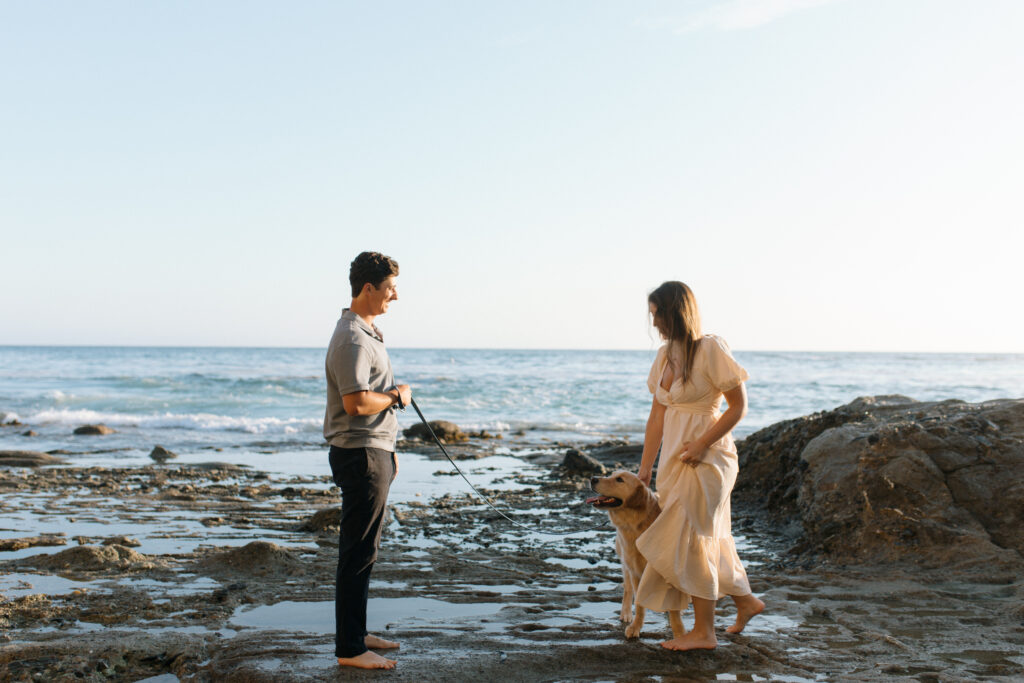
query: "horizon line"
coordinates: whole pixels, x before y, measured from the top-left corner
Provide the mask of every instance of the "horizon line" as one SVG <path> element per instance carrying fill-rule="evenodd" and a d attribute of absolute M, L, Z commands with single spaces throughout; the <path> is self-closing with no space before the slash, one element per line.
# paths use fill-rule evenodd
<path fill-rule="evenodd" d="M 0 344 L 0 349 L 19 348 L 69 349 L 211 349 L 234 350 L 246 349 L 251 350 L 326 350 L 326 346 L 254 345 L 223 345 L 155 344 L 5 344 Z M 940 355 L 1003 355 L 1007 356 L 1024 355 L 1024 351 L 957 351 L 892 349 L 886 350 L 812 349 L 749 349 L 737 348 L 733 351 L 744 353 L 833 353 L 856 354 L 898 354 L 902 353 Z M 500 351 L 573 352 L 653 352 L 657 349 L 629 348 L 536 347 L 469 347 L 447 346 L 397 346 L 388 348 L 392 351 L 410 350 L 415 351 Z"/>

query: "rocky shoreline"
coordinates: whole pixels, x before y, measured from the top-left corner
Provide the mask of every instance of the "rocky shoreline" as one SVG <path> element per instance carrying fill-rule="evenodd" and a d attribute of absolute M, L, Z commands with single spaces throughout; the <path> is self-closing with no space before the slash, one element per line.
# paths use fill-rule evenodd
<path fill-rule="evenodd" d="M 398 445 L 409 466 L 418 466 L 427 479 L 447 481 L 446 494 L 408 498 L 394 504 L 371 589 L 371 626 L 404 643 L 391 673 L 339 671 L 331 659 L 338 494 L 326 477 L 278 476 L 230 463 L 178 463 L 167 458 L 147 467 L 78 467 L 20 453 L 0 457 L 0 509 L 9 526 L 27 532 L 0 545 L 0 680 L 134 680 L 164 674 L 195 681 L 470 680 L 538 681 L 837 680 L 1016 680 L 1024 674 L 1023 506 L 1024 400 L 918 403 L 902 397 L 872 397 L 830 411 L 775 424 L 740 441 L 741 472 L 734 496 L 734 529 L 755 590 L 769 606 L 740 636 L 721 635 L 718 650 L 680 655 L 657 647 L 668 631 L 663 615 L 651 614 L 640 641 L 625 641 L 617 617 L 620 577 L 611 528 L 584 504 L 588 468 L 636 468 L 640 445 L 620 442 L 532 447 L 512 435 L 451 437 L 450 450 L 499 508 L 536 533 L 509 524 L 452 479 L 449 464 L 430 442 L 411 438 Z M 498 445 L 516 450 L 520 468 L 494 457 Z M 731 622 L 731 606 L 722 600 L 717 621 Z"/>

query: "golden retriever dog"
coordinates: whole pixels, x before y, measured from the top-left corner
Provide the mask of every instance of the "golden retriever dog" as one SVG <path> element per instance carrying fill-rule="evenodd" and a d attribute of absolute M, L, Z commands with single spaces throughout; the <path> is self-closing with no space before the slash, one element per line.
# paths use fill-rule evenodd
<path fill-rule="evenodd" d="M 591 477 L 591 489 L 599 495 L 586 500 L 595 507 L 606 510 L 617 532 L 615 545 L 616 551 L 622 563 L 623 575 L 623 599 L 619 620 L 629 625 L 625 628 L 625 636 L 630 639 L 639 637 L 645 619 L 645 607 L 635 605 L 635 617 L 632 610 L 635 593 L 647 561 L 636 547 L 636 539 L 650 526 L 661 511 L 657 496 L 636 475 L 627 471 L 617 471 L 606 477 Z M 686 633 L 678 610 L 670 610 L 668 615 L 673 635 L 676 639 Z"/>

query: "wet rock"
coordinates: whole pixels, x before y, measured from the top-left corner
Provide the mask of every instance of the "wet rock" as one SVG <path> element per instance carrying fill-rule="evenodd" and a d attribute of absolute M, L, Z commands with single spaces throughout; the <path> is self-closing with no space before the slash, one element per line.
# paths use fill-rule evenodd
<path fill-rule="evenodd" d="M 9 602 L 0 601 L 0 629 L 17 628 L 22 628 L 38 623 L 51 621 L 55 617 L 68 611 L 66 607 L 56 609 L 48 596 L 41 594 L 32 594 L 19 597 Z M 5 677 L 1 680 L 10 680 Z"/>
<path fill-rule="evenodd" d="M 740 441 L 740 472 L 735 491 L 737 502 L 757 505 L 787 523 L 795 522 L 804 530 L 797 549 L 843 561 L 905 563 L 937 566 L 1019 565 L 1024 559 L 1024 399 L 969 404 L 961 401 L 922 403 L 900 396 L 862 397 L 834 410 L 773 425 Z"/>
<path fill-rule="evenodd" d="M 22 433 L 22 436 L 31 437 L 39 436 L 38 435 L 38 433 L 33 430 L 30 429 Z"/>
<path fill-rule="evenodd" d="M 151 459 L 159 463 L 163 463 L 170 459 L 178 457 L 177 454 L 157 444 L 152 450 L 149 455 Z"/>
<path fill-rule="evenodd" d="M 233 572 L 258 576 L 293 575 L 304 573 L 304 563 L 291 551 L 271 542 L 263 541 L 254 541 L 244 546 L 214 553 L 199 561 L 199 566 L 208 572 Z"/>
<path fill-rule="evenodd" d="M 77 435 L 107 435 L 116 432 L 113 429 L 103 424 L 91 424 L 80 426 L 72 432 Z"/>
<path fill-rule="evenodd" d="M 607 471 L 604 465 L 581 451 L 577 449 L 568 449 L 562 462 L 562 466 L 568 473 L 573 474 L 587 475 L 594 474 L 603 474 Z"/>
<path fill-rule="evenodd" d="M 450 443 L 467 441 L 469 437 L 455 424 L 447 421 L 440 420 L 428 422 L 430 426 L 437 438 L 446 443 Z M 420 422 L 413 425 L 402 432 L 406 438 L 433 441 L 429 431 L 424 423 Z"/>
<path fill-rule="evenodd" d="M 638 466 L 642 453 L 643 448 L 642 444 L 633 444 L 623 440 L 607 440 L 596 443 L 588 448 L 590 456 L 607 465 L 612 466 L 618 463 L 636 464 Z"/>
<path fill-rule="evenodd" d="M 136 539 L 122 535 L 107 538 L 102 541 L 102 545 L 120 545 L 128 548 L 141 546 L 141 542 Z"/>
<path fill-rule="evenodd" d="M 129 548 L 117 544 L 101 547 L 89 545 L 77 546 L 52 555 L 36 556 L 21 560 L 24 564 L 46 570 L 75 572 L 77 571 L 92 572 L 113 570 L 126 571 L 138 571 L 156 568 L 159 563 Z"/>
<path fill-rule="evenodd" d="M 61 535 L 49 535 L 43 536 L 16 538 L 0 539 L 0 551 L 13 551 L 20 550 L 31 547 L 44 546 L 54 546 L 65 545 L 68 541 Z"/>
<path fill-rule="evenodd" d="M 183 667 L 195 668 L 200 662 L 209 659 L 208 645 L 202 636 L 176 632 L 163 632 L 157 633 L 118 631 L 112 636 L 105 635 L 102 628 L 100 632 L 76 634 L 72 637 L 41 643 L 17 642 L 10 645 L 0 656 L 0 681 L 128 681 L 149 680 L 170 681 L 187 680 L 193 678 L 183 674 Z M 266 678 L 252 678 L 251 680 L 269 680 Z M 26 661 L 33 664 L 29 667 L 25 666 Z"/>
<path fill-rule="evenodd" d="M 341 507 L 331 507 L 319 511 L 312 516 L 297 527 L 297 531 L 315 532 L 340 529 L 341 513 Z"/>
<path fill-rule="evenodd" d="M 36 467 L 46 465 L 59 464 L 65 462 L 64 460 L 55 456 L 45 453 L 35 451 L 17 450 L 4 450 L 0 452 L 0 466 L 19 467 Z"/>
<path fill-rule="evenodd" d="M 251 466 L 242 464 L 235 464 L 223 462 L 205 462 L 201 463 L 194 463 L 182 465 L 183 468 L 195 469 L 210 472 L 217 471 L 221 471 L 229 473 L 234 472 L 244 472 L 252 468 Z"/>

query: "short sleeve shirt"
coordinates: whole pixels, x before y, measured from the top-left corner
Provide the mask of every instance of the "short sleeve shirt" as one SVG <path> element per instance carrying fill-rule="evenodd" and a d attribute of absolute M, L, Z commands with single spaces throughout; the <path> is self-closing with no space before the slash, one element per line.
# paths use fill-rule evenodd
<path fill-rule="evenodd" d="M 398 428 L 398 424 L 394 409 L 390 408 L 373 415 L 365 416 L 349 415 L 345 412 L 342 396 L 363 391 L 383 393 L 395 387 L 392 367 L 379 330 L 346 308 L 337 324 L 326 353 L 325 368 L 327 387 L 327 404 L 324 425 L 324 438 L 332 445 L 344 448 L 368 447 L 394 451 Z"/>

